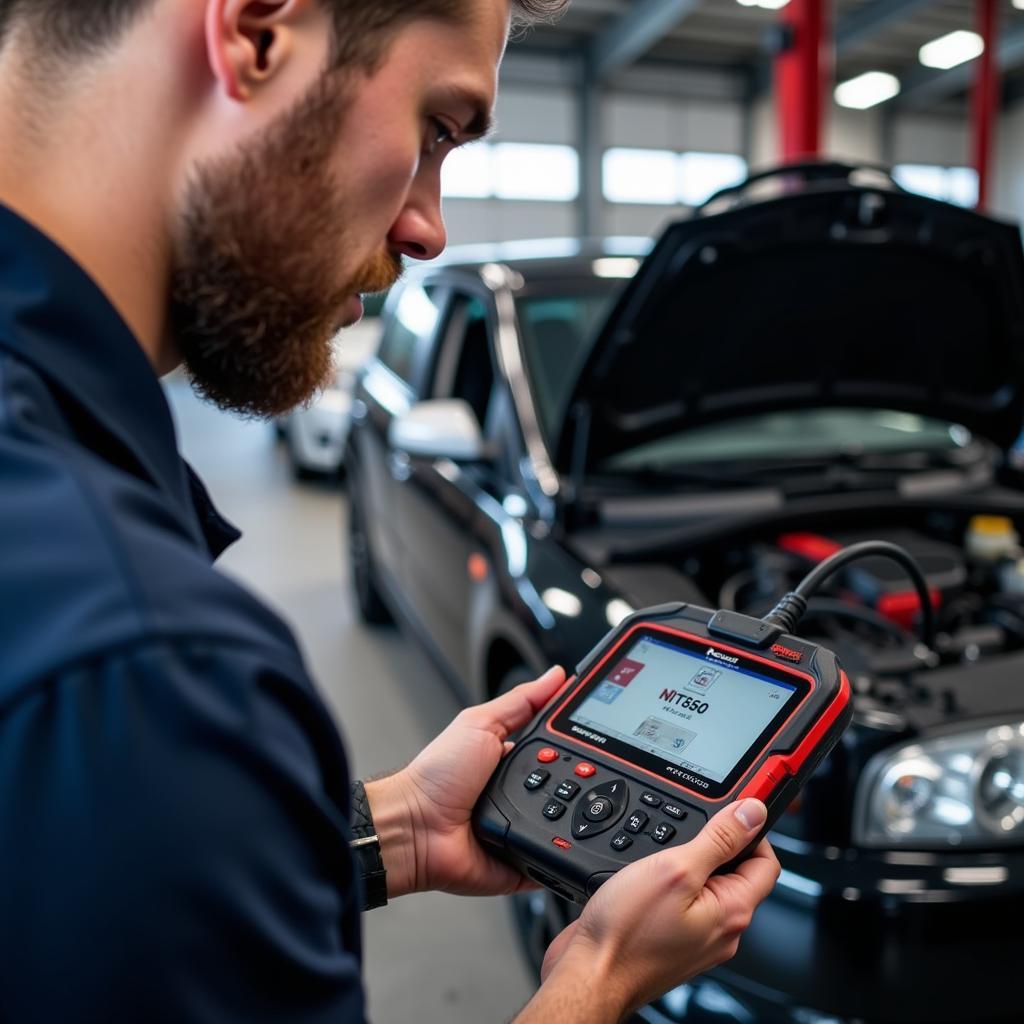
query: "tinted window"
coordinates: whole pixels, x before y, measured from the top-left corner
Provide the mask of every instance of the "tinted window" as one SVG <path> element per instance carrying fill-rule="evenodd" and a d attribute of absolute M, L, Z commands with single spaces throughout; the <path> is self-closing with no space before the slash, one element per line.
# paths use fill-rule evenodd
<path fill-rule="evenodd" d="M 433 334 L 438 323 L 440 295 L 436 287 L 411 284 L 402 293 L 393 315 L 386 327 L 378 353 L 380 361 L 402 379 L 409 383 L 413 383 L 417 352 L 421 342 L 428 340 Z"/>
<path fill-rule="evenodd" d="M 608 287 L 588 294 L 540 296 L 519 300 L 518 315 L 526 362 L 542 427 L 550 439 L 560 423 L 578 374 L 588 353 L 597 328 L 607 315 L 616 293 L 613 283 L 608 281 Z"/>
<path fill-rule="evenodd" d="M 467 296 L 457 296 L 453 303 L 448 325 L 448 336 L 438 369 L 435 390 L 436 397 L 447 397 L 463 399 L 470 405 L 482 427 L 486 425 L 487 415 L 494 386 L 494 367 L 486 307 L 481 300 Z"/>

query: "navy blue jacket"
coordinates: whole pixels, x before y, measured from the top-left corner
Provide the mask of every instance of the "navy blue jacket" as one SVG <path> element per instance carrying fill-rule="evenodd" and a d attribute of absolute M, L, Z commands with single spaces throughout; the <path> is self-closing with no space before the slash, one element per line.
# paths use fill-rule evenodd
<path fill-rule="evenodd" d="M 287 627 L 254 597 L 212 568 L 212 561 L 238 534 L 216 514 L 201 484 L 177 454 L 173 423 L 161 388 L 139 345 L 100 290 L 63 251 L 13 213 L 0 207 L 0 1022 L 348 1022 L 364 1020 L 357 884 L 348 846 L 349 780 L 342 744 Z"/>

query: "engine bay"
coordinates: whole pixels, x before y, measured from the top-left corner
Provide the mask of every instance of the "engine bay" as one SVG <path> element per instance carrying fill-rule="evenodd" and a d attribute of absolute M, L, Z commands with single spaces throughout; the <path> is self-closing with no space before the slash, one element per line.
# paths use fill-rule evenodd
<path fill-rule="evenodd" d="M 993 711 L 1020 704 L 1019 696 L 1003 693 L 994 702 L 982 696 L 994 684 L 1011 685 L 1024 667 L 1024 554 L 1014 522 L 1001 516 L 974 516 L 964 520 L 934 516 L 919 525 L 886 529 L 788 532 L 754 539 L 688 560 L 684 569 L 713 605 L 760 618 L 814 566 L 842 547 L 864 540 L 886 540 L 904 547 L 923 569 L 938 624 L 934 651 L 922 644 L 918 631 L 921 602 L 901 567 L 881 558 L 867 558 L 840 571 L 810 602 L 799 632 L 836 652 L 848 672 L 855 694 L 894 710 L 918 709 L 916 725 L 923 725 L 965 712 L 979 713 L 976 700 L 965 699 L 964 685 Z"/>

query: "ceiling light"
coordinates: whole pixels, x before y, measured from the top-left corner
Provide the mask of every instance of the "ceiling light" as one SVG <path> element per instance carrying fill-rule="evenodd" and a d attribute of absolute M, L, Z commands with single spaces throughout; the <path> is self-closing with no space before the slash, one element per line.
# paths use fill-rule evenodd
<path fill-rule="evenodd" d="M 871 108 L 896 96 L 900 91 L 900 82 L 895 76 L 884 72 L 872 71 L 864 73 L 837 86 L 834 93 L 836 102 L 842 107 L 861 110 Z"/>
<path fill-rule="evenodd" d="M 974 32 L 959 29 L 921 47 L 919 54 L 920 63 L 928 67 L 946 70 L 973 59 L 982 54 L 984 50 L 984 42 L 981 36 Z"/>
<path fill-rule="evenodd" d="M 593 272 L 598 278 L 615 279 L 629 279 L 635 276 L 640 266 L 640 262 L 637 258 L 627 257 L 620 258 L 612 257 L 597 258 L 593 263 Z"/>
<path fill-rule="evenodd" d="M 769 10 L 777 10 L 786 6 L 791 0 L 736 0 L 741 5 L 747 7 L 757 7 Z"/>

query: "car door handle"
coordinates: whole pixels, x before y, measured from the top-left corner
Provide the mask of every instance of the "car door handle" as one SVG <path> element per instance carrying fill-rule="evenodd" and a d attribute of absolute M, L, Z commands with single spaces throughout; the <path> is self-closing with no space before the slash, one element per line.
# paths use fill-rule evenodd
<path fill-rule="evenodd" d="M 411 461 L 408 455 L 404 452 L 399 451 L 391 454 L 388 459 L 388 468 L 391 475 L 396 481 L 401 482 L 408 480 L 411 474 Z"/>

